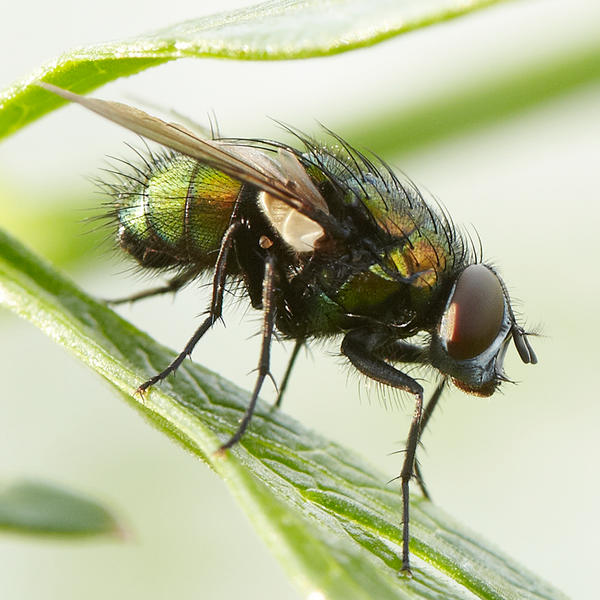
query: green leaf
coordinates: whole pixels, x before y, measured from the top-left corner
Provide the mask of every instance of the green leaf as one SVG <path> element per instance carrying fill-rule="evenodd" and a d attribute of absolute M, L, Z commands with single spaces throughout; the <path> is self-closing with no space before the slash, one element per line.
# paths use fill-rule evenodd
<path fill-rule="evenodd" d="M 60 488 L 51 485 L 35 482 L 22 482 L 0 488 L 0 530 L 31 534 L 49 534 L 65 536 L 87 536 L 105 534 L 118 534 L 120 530 L 116 520 L 108 510 L 96 502 Z"/>
<path fill-rule="evenodd" d="M 274 553 L 279 557 L 298 586 L 306 593 L 319 590 L 328 598 L 376 599 L 421 598 L 465 599 L 474 597 L 504 599 L 556 599 L 564 596 L 477 538 L 429 502 L 417 496 L 411 500 L 411 524 L 414 579 L 399 578 L 401 533 L 400 525 L 401 503 L 398 491 L 385 484 L 385 478 L 352 452 L 307 429 L 283 414 L 260 402 L 250 428 L 240 444 L 220 458 L 213 452 L 234 432 L 248 402 L 248 394 L 197 364 L 187 364 L 173 377 L 141 398 L 133 393 L 137 386 L 169 361 L 174 355 L 101 304 L 92 299 L 10 238 L 0 233 L 0 302 L 41 329 L 109 381 L 121 395 L 146 415 L 155 425 L 201 457 L 224 479 Z"/>
<path fill-rule="evenodd" d="M 73 50 L 50 62 L 23 80 L 16 83 L 0 94 L 0 138 L 10 134 L 65 102 L 33 85 L 40 79 L 83 94 L 119 77 L 128 76 L 171 60 L 187 57 L 214 57 L 251 60 L 277 60 L 327 56 L 361 47 L 370 46 L 397 35 L 456 17 L 496 3 L 501 0 L 380 0 L 330 0 L 325 3 L 321 0 L 276 0 L 251 7 L 180 23 L 139 37 Z"/>

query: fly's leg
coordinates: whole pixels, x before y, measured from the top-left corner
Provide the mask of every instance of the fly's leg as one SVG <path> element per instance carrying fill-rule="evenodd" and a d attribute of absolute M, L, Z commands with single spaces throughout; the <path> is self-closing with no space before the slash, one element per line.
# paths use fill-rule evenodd
<path fill-rule="evenodd" d="M 423 495 L 427 500 L 432 500 L 428 490 L 423 477 L 419 462 L 417 460 L 415 463 L 415 479 Z"/>
<path fill-rule="evenodd" d="M 283 378 L 280 386 L 276 401 L 273 408 L 278 408 L 281 406 L 283 395 L 287 387 L 292 370 L 298 355 L 301 348 L 304 344 L 304 339 L 297 339 L 296 341 L 290 358 Z"/>
<path fill-rule="evenodd" d="M 270 373 L 270 350 L 274 327 L 275 315 L 276 307 L 274 301 L 274 259 L 270 255 L 265 262 L 265 272 L 263 286 L 263 318 L 261 351 L 257 369 L 258 375 L 250 402 L 236 432 L 220 448 L 217 452 L 221 453 L 235 445 L 239 441 L 246 430 L 251 420 L 258 398 L 260 391 L 265 379 Z"/>
<path fill-rule="evenodd" d="M 423 364 L 427 362 L 428 358 L 427 351 L 420 346 L 406 342 L 402 340 L 395 340 L 391 343 L 380 342 L 380 336 L 376 334 L 370 334 L 371 341 L 370 342 L 373 347 L 373 353 L 378 357 L 392 362 L 413 363 Z"/>
<path fill-rule="evenodd" d="M 230 224 L 222 239 L 218 257 L 216 262 L 212 290 L 212 297 L 209 314 L 187 343 L 182 352 L 162 371 L 139 386 L 137 392 L 142 393 L 150 387 L 166 378 L 170 374 L 175 372 L 184 361 L 192 352 L 196 344 L 221 316 L 225 284 L 225 274 L 228 254 L 234 237 L 236 233 L 241 226 L 241 222 L 237 221 Z"/>
<path fill-rule="evenodd" d="M 414 473 L 416 449 L 419 441 L 423 408 L 423 388 L 417 381 L 376 356 L 374 352 L 379 336 L 363 329 L 357 329 L 347 333 L 342 342 L 341 351 L 360 372 L 377 381 L 395 388 L 404 390 L 414 395 L 416 399 L 415 408 L 408 435 L 404 461 L 400 475 L 403 506 L 403 536 L 402 559 L 402 572 L 410 576 L 409 543 L 409 483 Z"/>
<path fill-rule="evenodd" d="M 447 380 L 444 378 L 439 382 L 424 409 L 421 422 L 421 426 L 420 437 L 425 429 L 433 412 L 436 407 L 446 385 Z M 424 481 L 418 460 L 415 463 L 415 478 L 425 498 L 431 501 L 431 498 Z"/>
<path fill-rule="evenodd" d="M 403 538 L 402 561 L 402 571 L 411 576 L 409 556 L 409 488 L 410 480 L 414 474 L 416 449 L 419 441 L 423 402 L 423 391 L 421 386 L 415 382 L 413 383 L 420 388 L 418 391 L 413 391 L 416 397 L 414 413 L 412 418 L 407 441 L 405 458 L 400 475 L 403 506 Z"/>
<path fill-rule="evenodd" d="M 168 293 L 175 293 L 181 289 L 197 276 L 199 275 L 199 271 L 195 269 L 191 270 L 187 270 L 177 275 L 171 279 L 164 285 L 151 288 L 129 296 L 115 299 L 105 300 L 109 305 L 114 306 L 129 303 L 133 303 L 143 299 Z"/>
<path fill-rule="evenodd" d="M 377 356 L 383 359 L 395 362 L 410 363 L 424 363 L 427 359 L 427 352 L 420 346 L 406 342 L 403 340 L 395 340 L 391 343 L 377 347 L 374 341 L 375 347 L 374 351 Z M 421 424 L 421 433 L 423 432 L 427 424 L 432 413 L 436 406 L 445 386 L 446 380 L 444 379 L 438 385 L 434 391 L 423 412 Z M 430 495 L 425 484 L 418 461 L 415 461 L 415 478 L 419 487 L 425 498 L 430 499 Z"/>

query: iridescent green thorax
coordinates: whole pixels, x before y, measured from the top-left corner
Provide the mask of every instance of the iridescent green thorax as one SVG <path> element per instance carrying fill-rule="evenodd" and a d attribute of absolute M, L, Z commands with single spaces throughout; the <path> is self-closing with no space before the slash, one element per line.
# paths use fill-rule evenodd
<path fill-rule="evenodd" d="M 200 267 L 213 265 L 242 184 L 221 172 L 182 155 L 169 155 L 152 159 L 142 177 L 138 171 L 135 178 L 124 174 L 119 192 L 115 198 L 116 209 L 119 225 L 119 238 L 121 246 L 135 257 L 143 266 L 160 267 L 181 266 L 193 262 Z"/>
<path fill-rule="evenodd" d="M 317 249 L 313 258 L 314 269 L 298 276 L 298 305 L 289 312 L 304 313 L 304 333 L 310 335 L 325 335 L 346 330 L 363 318 L 403 332 L 406 337 L 420 330 L 430 330 L 436 324 L 443 309 L 443 298 L 456 274 L 471 260 L 466 244 L 446 218 L 432 210 L 412 183 L 401 182 L 382 164 L 377 164 L 359 155 L 352 156 L 344 148 L 316 149 L 306 155 L 316 175 L 332 213 L 346 226 L 352 237 L 347 244 Z M 298 332 L 292 323 L 290 330 L 294 336 Z M 299 326 L 301 319 L 293 319 Z"/>

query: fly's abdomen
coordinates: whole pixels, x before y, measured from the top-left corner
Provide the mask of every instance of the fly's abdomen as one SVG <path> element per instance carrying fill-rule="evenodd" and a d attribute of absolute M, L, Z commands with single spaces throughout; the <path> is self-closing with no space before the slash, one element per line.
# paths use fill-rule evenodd
<path fill-rule="evenodd" d="M 210 267 L 214 265 L 223 235 L 229 224 L 242 184 L 221 172 L 182 155 L 168 155 L 148 161 L 145 170 L 136 169 L 135 173 L 124 175 L 115 195 L 117 217 L 119 225 L 118 235 L 120 246 L 134 257 L 144 267 L 162 268 L 181 267 L 192 264 L 201 269 Z"/>

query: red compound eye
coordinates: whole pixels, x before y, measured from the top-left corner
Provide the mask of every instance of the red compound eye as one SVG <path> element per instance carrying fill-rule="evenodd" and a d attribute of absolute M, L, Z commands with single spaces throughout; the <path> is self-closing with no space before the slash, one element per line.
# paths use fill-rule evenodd
<path fill-rule="evenodd" d="M 488 268 L 480 263 L 468 267 L 460 274 L 447 308 L 440 325 L 439 333 L 451 358 L 458 360 L 470 359 L 480 354 L 490 347 L 498 335 L 504 318 L 505 300 L 502 286 L 497 276 Z"/>

